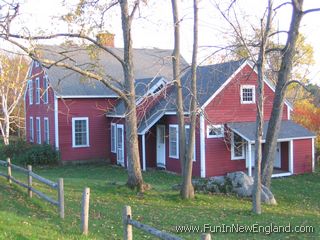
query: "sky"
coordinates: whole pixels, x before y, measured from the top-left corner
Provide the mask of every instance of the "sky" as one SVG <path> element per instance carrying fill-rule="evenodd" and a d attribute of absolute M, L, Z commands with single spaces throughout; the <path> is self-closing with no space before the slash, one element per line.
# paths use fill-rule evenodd
<path fill-rule="evenodd" d="M 133 24 L 133 46 L 137 48 L 158 48 L 173 49 L 172 17 L 170 0 L 149 0 L 148 5 L 141 7 Z M 60 15 L 68 13 L 69 9 L 62 5 L 62 0 L 22 0 L 23 2 L 20 7 L 20 17 L 15 26 L 14 30 L 20 32 L 29 31 L 33 33 L 52 32 L 50 33 L 70 31 L 73 28 L 58 20 Z M 215 46 L 224 46 L 229 41 L 227 32 L 228 28 L 228 24 L 222 18 L 214 6 L 214 0 L 201 0 L 199 7 L 199 43 L 200 61 L 217 49 Z M 312 45 L 314 49 L 314 57 L 316 62 L 309 77 L 311 81 L 320 85 L 320 46 L 319 42 L 320 38 L 320 12 L 310 14 L 305 16 L 302 21 L 300 31 L 306 36 L 306 42 Z M 182 16 L 181 27 L 181 36 L 182 54 L 189 63 L 191 58 L 193 38 L 192 33 L 192 0 L 183 0 L 181 4 L 180 18 Z M 237 0 L 237 8 L 240 19 L 245 27 L 250 28 L 252 24 L 257 24 L 265 9 L 266 0 Z M 115 43 L 116 47 L 122 47 L 122 36 L 120 16 L 118 11 L 114 10 L 109 16 L 105 22 L 105 30 L 115 34 Z M 274 21 L 280 31 L 288 29 L 291 11 L 289 6 L 285 6 L 279 12 Z M 316 8 L 320 8 L 320 0 L 305 0 L 304 9 Z M 79 0 L 68 0 L 67 3 L 70 7 Z M 220 1 L 223 7 L 231 0 Z M 278 41 L 284 41 L 286 37 L 282 36 Z M 284 0 L 275 0 L 276 5 Z"/>

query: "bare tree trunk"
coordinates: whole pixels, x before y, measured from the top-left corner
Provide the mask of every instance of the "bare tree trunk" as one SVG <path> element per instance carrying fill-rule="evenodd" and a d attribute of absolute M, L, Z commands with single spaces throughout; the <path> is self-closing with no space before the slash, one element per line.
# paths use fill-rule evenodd
<path fill-rule="evenodd" d="M 193 4 L 194 12 L 194 35 L 193 52 L 191 70 L 191 99 L 190 116 L 191 114 L 190 123 L 190 133 L 188 143 L 189 141 L 188 148 L 186 158 L 185 167 L 184 165 L 185 171 L 184 169 L 185 175 L 183 181 L 181 192 L 181 197 L 184 199 L 190 199 L 194 198 L 194 189 L 192 183 L 192 167 L 194 155 L 195 134 L 197 115 L 197 61 L 198 39 L 198 0 L 194 0 L 194 6 Z"/>
<path fill-rule="evenodd" d="M 144 185 L 141 170 L 139 153 L 138 142 L 137 126 L 136 103 L 134 81 L 135 81 L 134 74 L 134 67 L 132 53 L 132 48 L 131 29 L 133 13 L 129 16 L 128 8 L 128 4 L 127 0 L 120 0 L 122 25 L 124 46 L 124 75 L 125 87 L 127 95 L 127 99 L 126 104 L 127 108 L 126 123 L 126 144 L 127 160 L 128 176 L 127 185 L 131 188 L 138 188 L 139 191 L 144 191 Z"/>
<path fill-rule="evenodd" d="M 257 103 L 256 129 L 255 150 L 255 162 L 254 181 L 252 197 L 252 211 L 257 214 L 261 214 L 261 172 L 262 150 L 263 124 L 264 124 L 264 86 L 265 64 L 265 55 L 268 42 L 269 34 L 271 27 L 272 14 L 273 8 L 272 10 L 273 0 L 268 0 L 267 19 L 265 30 L 263 30 L 263 20 L 261 20 L 261 41 L 258 59 L 257 63 L 258 77 L 258 83 L 257 94 L 258 98 Z"/>
<path fill-rule="evenodd" d="M 174 50 L 172 55 L 173 69 L 173 76 L 177 93 L 176 101 L 177 109 L 178 120 L 179 130 L 179 156 L 181 168 L 182 176 L 183 180 L 185 175 L 184 169 L 186 158 L 185 145 L 186 141 L 185 134 L 185 122 L 184 117 L 183 98 L 181 81 L 180 64 L 180 21 L 179 17 L 178 4 L 177 0 L 171 0 L 172 6 L 173 17 L 174 29 Z"/>
<path fill-rule="evenodd" d="M 280 69 L 278 75 L 278 79 L 276 87 L 275 94 L 271 116 L 267 132 L 266 141 L 264 148 L 262 164 L 262 183 L 270 189 L 271 183 L 271 178 L 273 170 L 274 159 L 274 155 L 279 131 L 280 127 L 284 103 L 285 94 L 289 77 L 291 72 L 292 68 L 293 57 L 295 52 L 295 47 L 299 32 L 299 28 L 300 24 L 303 14 L 302 8 L 303 4 L 303 0 L 292 0 L 292 17 L 290 27 L 286 44 L 283 51 L 282 59 Z"/>

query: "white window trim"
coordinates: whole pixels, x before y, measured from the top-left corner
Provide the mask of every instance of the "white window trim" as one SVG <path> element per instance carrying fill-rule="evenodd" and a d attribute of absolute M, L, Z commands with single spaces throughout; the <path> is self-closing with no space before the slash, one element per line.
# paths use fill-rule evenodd
<path fill-rule="evenodd" d="M 28 82 L 28 89 L 29 101 L 29 105 L 32 105 L 33 103 L 33 82 L 34 81 L 30 80 Z"/>
<path fill-rule="evenodd" d="M 222 124 L 208 124 L 207 127 L 207 138 L 220 138 L 224 137 L 224 125 Z M 217 128 L 221 128 L 222 130 L 220 135 L 210 135 L 210 131 L 212 127 Z"/>
<path fill-rule="evenodd" d="M 44 117 L 44 126 L 43 124 L 44 128 L 44 143 L 49 144 L 50 144 L 50 133 L 49 129 L 50 129 L 49 125 L 49 121 L 48 117 Z M 47 130 L 46 132 L 46 128 L 47 126 Z M 47 121 L 47 125 L 46 123 Z"/>
<path fill-rule="evenodd" d="M 89 118 L 87 117 L 75 117 L 73 118 L 72 119 L 72 147 L 75 148 L 87 147 L 91 146 L 89 144 Z M 85 120 L 86 122 L 87 135 L 86 136 L 87 144 L 81 145 L 75 145 L 75 121 L 77 121 L 78 120 Z"/>
<path fill-rule="evenodd" d="M 111 123 L 111 132 L 110 136 L 111 144 L 110 146 L 111 150 L 112 153 L 116 153 L 117 151 L 116 152 L 117 146 L 116 148 L 117 142 L 117 127 L 116 123 Z M 112 144 L 114 147 L 114 149 L 112 149 Z"/>
<path fill-rule="evenodd" d="M 43 87 L 44 91 L 43 96 L 43 100 L 44 104 L 48 104 L 48 96 L 49 98 L 48 93 L 49 86 L 48 81 L 48 77 L 45 75 L 43 78 Z"/>
<path fill-rule="evenodd" d="M 36 85 L 36 97 L 35 102 L 36 104 L 40 104 L 40 79 L 38 76 L 35 81 Z"/>
<path fill-rule="evenodd" d="M 244 145 L 246 144 L 242 144 L 241 149 L 242 147 L 242 156 L 235 156 L 234 153 L 235 153 L 234 148 L 234 132 L 232 132 L 231 135 L 231 160 L 240 160 L 245 159 L 245 147 Z"/>
<path fill-rule="evenodd" d="M 172 158 L 179 159 L 179 129 L 177 124 L 169 124 L 169 157 Z M 176 143 L 177 141 L 176 148 L 176 155 L 172 155 L 170 151 L 171 150 L 170 135 L 170 128 L 176 128 Z"/>
<path fill-rule="evenodd" d="M 193 162 L 197 161 L 196 160 L 196 135 L 195 135 L 194 150 Z M 185 125 L 185 129 L 190 129 L 190 125 Z"/>
<path fill-rule="evenodd" d="M 241 104 L 254 104 L 255 102 L 256 97 L 255 96 L 255 85 L 241 85 L 240 95 L 241 99 Z M 243 89 L 252 89 L 252 101 L 244 101 L 243 98 Z"/>
<path fill-rule="evenodd" d="M 42 143 L 41 134 L 41 121 L 40 117 L 36 117 L 36 142 L 37 144 L 41 144 Z M 38 128 L 39 125 L 39 130 Z M 39 132 L 39 136 L 38 134 Z"/>
<path fill-rule="evenodd" d="M 30 142 L 34 142 L 34 124 L 33 117 L 28 118 L 30 119 L 29 126 L 30 130 L 29 128 L 29 135 L 30 133 L 29 140 Z"/>

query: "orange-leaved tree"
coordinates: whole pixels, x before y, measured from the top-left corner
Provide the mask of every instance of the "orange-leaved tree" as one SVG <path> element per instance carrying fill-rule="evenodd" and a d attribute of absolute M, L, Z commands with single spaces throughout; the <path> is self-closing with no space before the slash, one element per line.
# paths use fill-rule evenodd
<path fill-rule="evenodd" d="M 294 107 L 293 116 L 293 120 L 298 123 L 302 125 L 317 135 L 317 138 L 315 143 L 317 152 L 319 155 L 320 151 L 320 108 L 313 104 L 311 100 L 307 99 L 305 99 L 296 102 Z"/>

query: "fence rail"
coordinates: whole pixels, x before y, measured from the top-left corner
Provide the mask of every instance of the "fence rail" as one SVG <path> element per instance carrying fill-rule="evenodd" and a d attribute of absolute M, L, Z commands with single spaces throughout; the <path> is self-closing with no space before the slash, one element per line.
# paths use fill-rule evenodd
<path fill-rule="evenodd" d="M 59 178 L 57 182 L 54 182 L 34 173 L 32 170 L 32 166 L 28 164 L 28 168 L 26 169 L 11 163 L 10 158 L 7 158 L 7 161 L 0 160 L 0 166 L 7 168 L 7 174 L 0 172 L 0 176 L 7 178 L 8 182 L 11 183 L 13 182 L 18 185 L 27 189 L 28 191 L 28 195 L 31 199 L 33 193 L 37 194 L 41 198 L 46 201 L 58 207 L 60 217 L 64 219 L 64 189 L 63 178 Z M 52 189 L 57 191 L 57 200 L 55 200 L 44 193 L 32 187 L 33 178 L 44 184 L 48 186 Z M 27 183 L 22 182 L 18 180 L 12 176 L 12 169 L 13 169 L 27 175 Z"/>
<path fill-rule="evenodd" d="M 133 234 L 132 227 L 138 228 L 139 229 L 145 232 L 164 240 L 184 240 L 181 238 L 173 235 L 157 229 L 148 225 L 142 223 L 138 221 L 132 219 L 132 215 L 131 208 L 130 206 L 125 206 L 123 210 L 123 214 L 122 219 L 124 227 L 124 240 L 133 240 Z M 206 233 L 205 233 L 201 235 L 200 239 L 203 240 L 211 240 L 211 235 Z"/>

